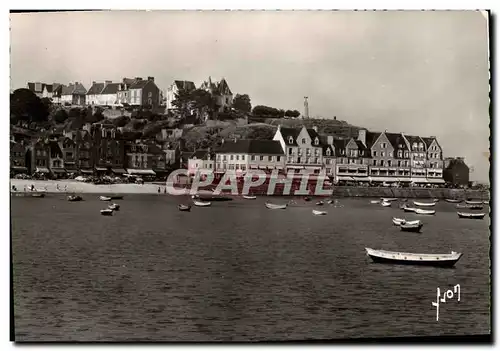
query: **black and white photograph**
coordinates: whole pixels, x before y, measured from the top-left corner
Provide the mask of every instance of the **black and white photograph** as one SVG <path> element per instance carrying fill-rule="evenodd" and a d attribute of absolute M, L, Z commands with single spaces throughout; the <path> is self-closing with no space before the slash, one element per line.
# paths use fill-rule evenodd
<path fill-rule="evenodd" d="M 491 340 L 492 263 L 491 124 L 491 12 L 484 10 L 391 10 L 383 11 L 317 10 L 198 10 L 57 10 L 9 12 L 10 83 L 10 182 L 10 228 L 11 342 L 334 342 L 467 337 L 471 340 Z"/>

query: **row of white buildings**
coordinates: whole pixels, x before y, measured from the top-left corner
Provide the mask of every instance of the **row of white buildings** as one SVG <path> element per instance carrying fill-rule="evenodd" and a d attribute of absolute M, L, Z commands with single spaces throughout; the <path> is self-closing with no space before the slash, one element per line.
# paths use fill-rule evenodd
<path fill-rule="evenodd" d="M 273 140 L 236 140 L 224 141 L 221 147 L 215 150 L 199 150 L 193 153 L 188 161 L 188 172 L 193 175 L 198 169 L 221 174 L 230 169 L 240 173 L 250 169 L 277 170 L 283 171 L 308 169 L 317 174 L 323 170 L 335 181 L 349 181 L 366 182 L 443 184 L 443 151 L 435 137 L 420 137 L 399 133 L 359 131 L 358 138 L 337 139 L 332 136 L 319 135 L 316 128 L 284 128 L 279 125 Z"/>

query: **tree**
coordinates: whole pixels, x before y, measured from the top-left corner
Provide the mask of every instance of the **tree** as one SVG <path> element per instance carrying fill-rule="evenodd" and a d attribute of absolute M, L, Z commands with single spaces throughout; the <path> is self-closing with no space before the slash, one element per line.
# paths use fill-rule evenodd
<path fill-rule="evenodd" d="M 13 115 L 15 119 L 19 120 L 23 120 L 31 122 L 44 122 L 48 121 L 49 111 L 49 107 L 40 100 L 33 92 L 28 89 L 22 88 L 14 91 L 10 96 L 10 101 L 11 115 Z"/>
<path fill-rule="evenodd" d="M 192 99 L 191 93 L 188 90 L 182 89 L 176 93 L 175 98 L 172 102 L 172 105 L 175 106 L 175 107 L 182 117 L 184 117 L 191 114 L 190 113 L 191 109 Z"/>
<path fill-rule="evenodd" d="M 114 119 L 113 119 L 112 123 L 117 127 L 123 127 L 128 123 L 130 122 L 130 118 L 126 116 L 120 116 Z"/>
<path fill-rule="evenodd" d="M 235 99 L 234 97 L 232 107 L 237 110 L 244 112 L 250 113 L 252 109 L 251 102 L 249 95 L 245 94 L 239 95 L 241 94 L 236 94 Z"/>
<path fill-rule="evenodd" d="M 254 127 L 248 131 L 248 133 L 245 137 L 249 139 L 264 140 L 272 140 L 275 134 L 275 129 L 273 128 L 266 127 L 262 127 L 258 126 L 260 127 Z"/>
<path fill-rule="evenodd" d="M 104 118 L 104 116 L 101 109 L 97 108 L 95 112 L 92 115 L 92 109 L 88 108 L 90 109 L 87 109 L 87 115 L 85 119 L 85 122 L 88 123 L 96 123 L 103 120 Z"/>
<path fill-rule="evenodd" d="M 208 91 L 201 89 L 197 89 L 190 92 L 191 98 L 191 107 L 197 110 L 197 116 L 200 121 L 202 120 L 202 116 L 207 112 L 211 116 L 216 108 L 216 101 Z"/>
<path fill-rule="evenodd" d="M 69 117 L 67 112 L 63 109 L 58 109 L 55 113 L 53 119 L 56 123 L 60 124 L 65 122 L 68 118 Z"/>
<path fill-rule="evenodd" d="M 281 111 L 275 108 L 270 107 L 261 105 L 258 105 L 253 108 L 252 112 L 254 116 L 261 116 L 277 118 L 283 116 L 284 112 L 281 112 L 282 110 Z"/>

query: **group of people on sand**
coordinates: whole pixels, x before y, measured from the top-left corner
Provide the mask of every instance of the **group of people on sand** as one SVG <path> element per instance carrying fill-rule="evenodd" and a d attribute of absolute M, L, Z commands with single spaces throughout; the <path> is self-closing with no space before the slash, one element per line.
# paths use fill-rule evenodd
<path fill-rule="evenodd" d="M 161 187 L 158 187 L 158 194 L 162 193 L 161 192 Z M 164 194 L 166 194 L 167 193 L 166 186 L 164 189 Z"/>

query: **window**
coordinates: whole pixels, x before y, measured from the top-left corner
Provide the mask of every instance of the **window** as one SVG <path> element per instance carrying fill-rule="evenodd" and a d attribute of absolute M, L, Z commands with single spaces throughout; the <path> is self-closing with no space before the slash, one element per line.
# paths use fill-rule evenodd
<path fill-rule="evenodd" d="M 306 139 L 304 138 L 302 138 L 302 144 L 306 144 Z"/>
<path fill-rule="evenodd" d="M 148 95 L 149 98 L 153 97 L 152 96 L 152 92 L 149 92 Z"/>
<path fill-rule="evenodd" d="M 315 149 L 315 156 L 319 156 L 319 149 Z"/>
<path fill-rule="evenodd" d="M 301 163 L 301 157 L 298 157 L 297 159 L 297 163 Z"/>
<path fill-rule="evenodd" d="M 391 167 L 391 163 L 392 164 L 391 160 L 388 160 L 388 167 Z"/>
<path fill-rule="evenodd" d="M 221 160 L 221 156 L 219 153 L 217 156 L 217 161 L 220 161 Z"/>
<path fill-rule="evenodd" d="M 385 157 L 385 152 L 381 152 L 381 157 Z"/>
<path fill-rule="evenodd" d="M 319 145 L 319 140 L 316 136 L 315 141 L 315 145 Z"/>
<path fill-rule="evenodd" d="M 407 158 L 409 157 L 409 152 L 407 151 L 404 152 L 404 157 Z"/>
<path fill-rule="evenodd" d="M 377 160 L 373 160 L 372 162 L 373 166 L 376 166 L 377 162 Z"/>
<path fill-rule="evenodd" d="M 254 155 L 252 155 L 251 158 L 252 161 L 255 161 L 256 160 L 256 156 Z"/>
<path fill-rule="evenodd" d="M 386 142 L 382 143 L 382 148 L 386 148 L 386 143 L 384 143 Z"/>
<path fill-rule="evenodd" d="M 380 166 L 384 166 L 384 160 L 380 160 Z"/>
<path fill-rule="evenodd" d="M 393 156 L 392 152 L 388 152 L 388 157 L 393 157 Z"/>
<path fill-rule="evenodd" d="M 399 150 L 398 153 L 398 158 L 402 158 L 402 154 L 403 154 L 402 150 Z"/>
<path fill-rule="evenodd" d="M 376 157 L 377 155 L 377 151 L 373 151 L 373 156 Z"/>
<path fill-rule="evenodd" d="M 270 162 L 271 162 L 275 161 L 273 160 L 273 156 L 269 156 L 268 158 Z"/>
<path fill-rule="evenodd" d="M 399 168 L 401 165 L 401 161 L 400 162 L 399 160 L 397 164 Z"/>
<path fill-rule="evenodd" d="M 234 160 L 234 155 L 230 155 L 230 159 L 231 161 Z"/>
<path fill-rule="evenodd" d="M 281 156 L 277 156 L 276 158 L 278 159 L 275 161 L 280 162 L 281 160 Z"/>
<path fill-rule="evenodd" d="M 293 154 L 293 149 L 291 148 L 288 149 L 288 154 L 291 155 Z"/>
<path fill-rule="evenodd" d="M 223 155 L 223 161 L 227 161 L 227 156 L 225 155 Z"/>
<path fill-rule="evenodd" d="M 331 153 L 330 149 L 327 149 L 326 151 L 326 155 L 329 156 L 331 155 Z"/>
<path fill-rule="evenodd" d="M 315 158 L 314 161 L 315 164 L 318 164 L 319 163 L 319 159 L 317 158 Z"/>
<path fill-rule="evenodd" d="M 325 164 L 329 165 L 330 163 L 330 159 L 326 159 L 325 162 Z"/>
<path fill-rule="evenodd" d="M 236 160 L 240 161 L 239 160 L 239 155 L 236 155 Z"/>
<path fill-rule="evenodd" d="M 306 154 L 308 157 L 311 153 L 311 150 L 308 148 L 306 148 Z"/>
<path fill-rule="evenodd" d="M 364 155 L 364 151 L 360 151 L 359 153 L 361 157 L 362 156 Z"/>
<path fill-rule="evenodd" d="M 241 155 L 241 160 L 244 161 L 245 159 L 245 155 Z"/>
<path fill-rule="evenodd" d="M 290 136 L 288 140 L 289 142 L 289 144 L 293 144 L 293 137 Z"/>
<path fill-rule="evenodd" d="M 260 161 L 263 161 L 264 160 L 264 156 L 261 155 L 260 157 Z"/>

